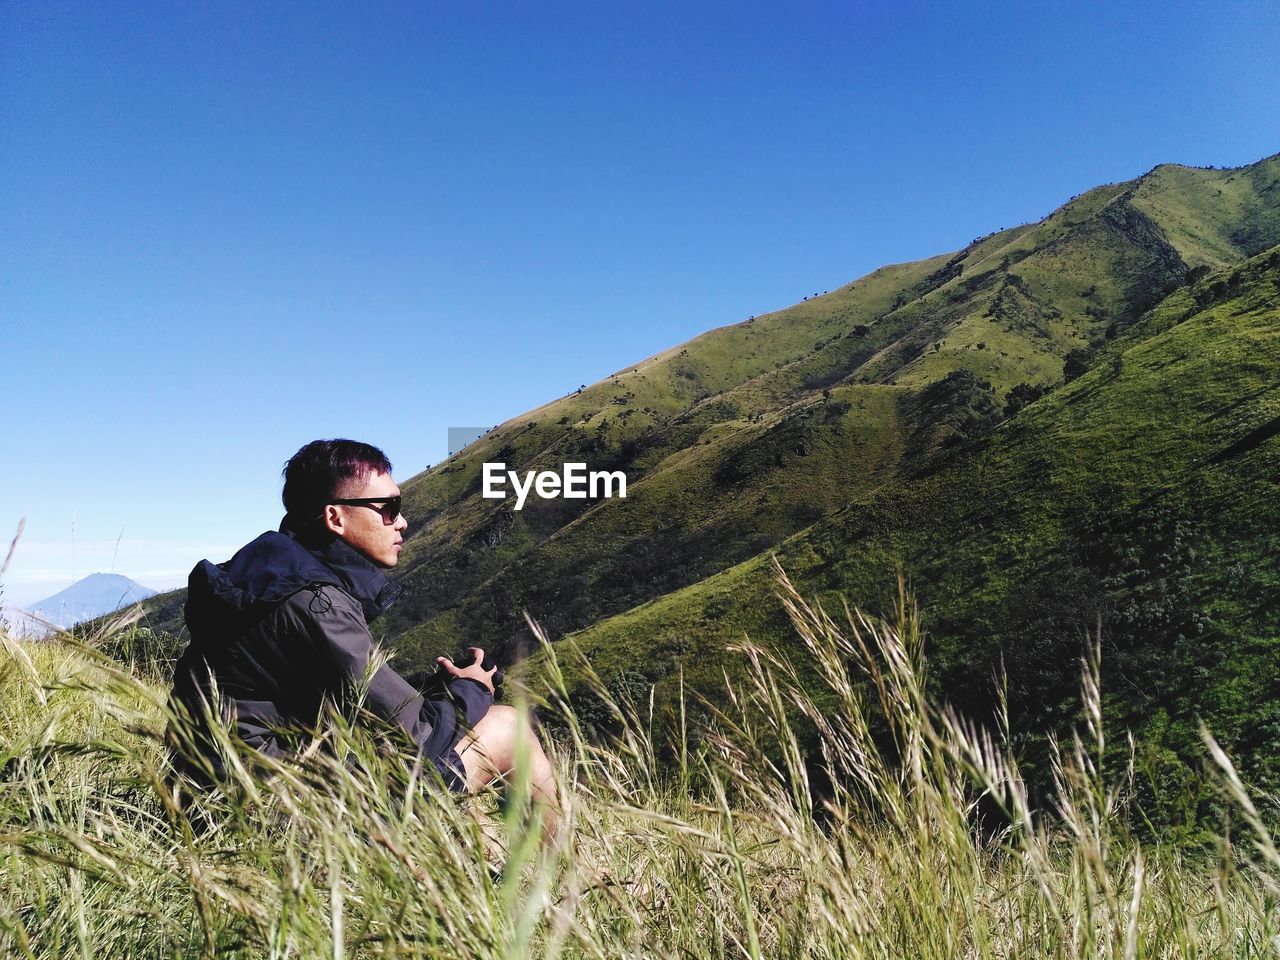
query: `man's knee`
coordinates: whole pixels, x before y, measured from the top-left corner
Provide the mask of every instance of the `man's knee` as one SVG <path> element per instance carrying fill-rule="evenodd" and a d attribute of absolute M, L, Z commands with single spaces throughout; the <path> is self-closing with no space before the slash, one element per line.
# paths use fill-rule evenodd
<path fill-rule="evenodd" d="M 491 730 L 493 734 L 513 738 L 522 725 L 528 724 L 515 708 L 509 705 L 495 704 L 488 711 L 477 726 L 477 730 Z"/>
<path fill-rule="evenodd" d="M 523 752 L 539 753 L 540 747 L 526 713 L 507 705 L 494 705 L 477 726 L 475 732 L 478 742 L 493 755 L 502 757 L 503 765 L 509 767 Z"/>
<path fill-rule="evenodd" d="M 539 750 L 526 717 L 513 707 L 505 705 L 493 705 L 458 748 L 471 790 L 476 789 L 510 772 L 523 750 Z M 527 730 L 528 739 L 521 743 Z"/>
<path fill-rule="evenodd" d="M 469 752 L 477 753 L 489 763 L 498 768 L 496 772 L 504 772 L 512 760 L 516 739 L 523 720 L 518 711 L 508 705 L 493 705 L 471 731 L 460 749 L 464 756 Z"/>

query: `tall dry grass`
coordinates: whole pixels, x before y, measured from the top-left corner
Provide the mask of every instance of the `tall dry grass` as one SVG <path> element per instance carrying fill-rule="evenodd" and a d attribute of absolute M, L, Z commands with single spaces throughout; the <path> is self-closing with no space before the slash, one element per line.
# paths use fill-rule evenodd
<path fill-rule="evenodd" d="M 1096 637 L 1082 663 L 1085 729 L 1057 750 L 1055 797 L 1046 808 L 1035 808 L 999 729 L 983 730 L 926 697 L 924 645 L 918 613 L 905 594 L 891 623 L 846 610 L 838 620 L 801 598 L 779 570 L 780 592 L 797 628 L 797 656 L 810 659 L 822 678 L 822 710 L 780 654 L 746 646 L 747 681 L 727 687 L 708 729 L 660 750 L 647 711 L 612 703 L 622 733 L 608 744 L 590 743 L 571 711 L 560 718 L 565 737 L 556 746 L 564 824 L 554 844 L 539 836 L 527 785 L 516 778 L 504 803 L 486 795 L 462 804 L 440 793 L 420 769 L 339 718 L 300 762 L 252 764 L 225 739 L 233 780 L 221 795 L 181 806 L 167 785 L 164 764 L 165 688 L 100 653 L 111 637 L 22 645 L 6 637 L 0 675 L 0 946 L 14 956 L 491 957 L 1071 957 L 1245 957 L 1277 954 L 1280 858 L 1273 838 L 1224 753 L 1206 736 L 1220 787 L 1249 838 L 1207 862 L 1136 842 L 1125 832 L 1132 771 L 1105 769 Z M 819 796 L 798 745 L 796 717 L 819 727 L 827 779 Z M 548 659 L 552 684 L 564 687 L 554 657 Z"/>

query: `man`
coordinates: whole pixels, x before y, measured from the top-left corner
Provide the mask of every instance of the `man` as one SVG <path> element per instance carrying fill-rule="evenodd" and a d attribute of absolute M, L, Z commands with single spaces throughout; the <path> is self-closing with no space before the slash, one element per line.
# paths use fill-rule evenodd
<path fill-rule="evenodd" d="M 349 708 L 362 692 L 362 707 L 402 730 L 453 791 L 472 793 L 512 771 L 519 741 L 531 762 L 530 781 L 535 799 L 542 802 L 548 827 L 554 830 L 555 788 L 549 761 L 527 724 L 513 708 L 493 704 L 495 669 L 485 667 L 483 649 L 471 647 L 472 661 L 464 665 L 438 657 L 443 683 L 426 696 L 385 664 L 367 677 L 373 647 L 369 624 L 390 606 L 399 592 L 381 572 L 397 565 L 407 523 L 400 512 L 401 496 L 385 454 L 368 444 L 342 439 L 312 441 L 285 464 L 283 498 L 286 513 L 279 531 L 262 534 L 221 565 L 202 560 L 191 572 L 185 614 L 191 642 L 176 666 L 172 700 L 190 717 L 201 718 L 217 692 L 222 718 L 242 741 L 270 757 L 288 756 L 308 739 L 327 708 Z M 219 779 L 224 772 L 211 741 L 196 722 L 193 735 L 175 749 L 176 766 L 196 779 Z"/>

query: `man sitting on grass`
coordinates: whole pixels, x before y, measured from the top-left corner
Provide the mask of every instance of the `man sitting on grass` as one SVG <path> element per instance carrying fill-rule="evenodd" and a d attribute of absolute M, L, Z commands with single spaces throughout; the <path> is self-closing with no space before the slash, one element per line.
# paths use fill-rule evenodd
<path fill-rule="evenodd" d="M 286 757 L 307 740 L 327 707 L 347 708 L 364 688 L 363 707 L 404 731 L 452 791 L 473 793 L 511 772 L 518 750 L 530 760 L 529 782 L 549 829 L 554 830 L 555 786 L 549 761 L 523 717 L 511 707 L 493 704 L 495 668 L 486 669 L 483 649 L 471 647 L 471 661 L 460 664 L 439 656 L 440 681 L 425 695 L 385 664 L 366 678 L 373 647 L 369 624 L 392 604 L 399 591 L 382 573 L 397 564 L 407 523 L 401 513 L 401 496 L 385 454 L 368 444 L 342 439 L 315 441 L 304 446 L 285 464 L 283 498 L 286 514 L 278 532 L 265 532 L 221 565 L 202 560 L 191 572 L 185 614 L 191 641 L 175 669 L 173 700 L 189 717 L 201 718 L 216 686 L 222 718 L 239 739 L 270 757 Z M 196 736 L 174 752 L 178 769 L 201 781 L 225 772 L 211 742 L 196 723 Z"/>

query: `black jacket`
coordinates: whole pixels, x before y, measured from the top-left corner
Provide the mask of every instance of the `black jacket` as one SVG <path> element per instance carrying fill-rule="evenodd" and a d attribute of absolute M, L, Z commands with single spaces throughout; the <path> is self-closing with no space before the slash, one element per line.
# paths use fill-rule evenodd
<path fill-rule="evenodd" d="M 191 642 L 175 667 L 173 704 L 198 721 L 211 698 L 211 679 L 216 684 L 222 721 L 245 743 L 270 756 L 286 756 L 314 730 L 326 704 L 348 709 L 363 683 L 370 659 L 372 640 L 368 624 L 393 602 L 398 592 L 376 565 L 339 539 L 327 535 L 309 539 L 283 526 L 280 532 L 265 532 L 221 565 L 202 560 L 191 572 L 185 614 Z M 385 664 L 370 677 L 362 706 L 403 730 L 429 762 L 445 757 L 467 728 L 475 725 L 492 704 L 492 694 L 474 679 L 454 679 L 428 698 Z M 219 778 L 223 767 L 197 721 L 194 741 L 174 748 L 177 768 L 199 777 L 189 755 L 203 754 Z"/>

